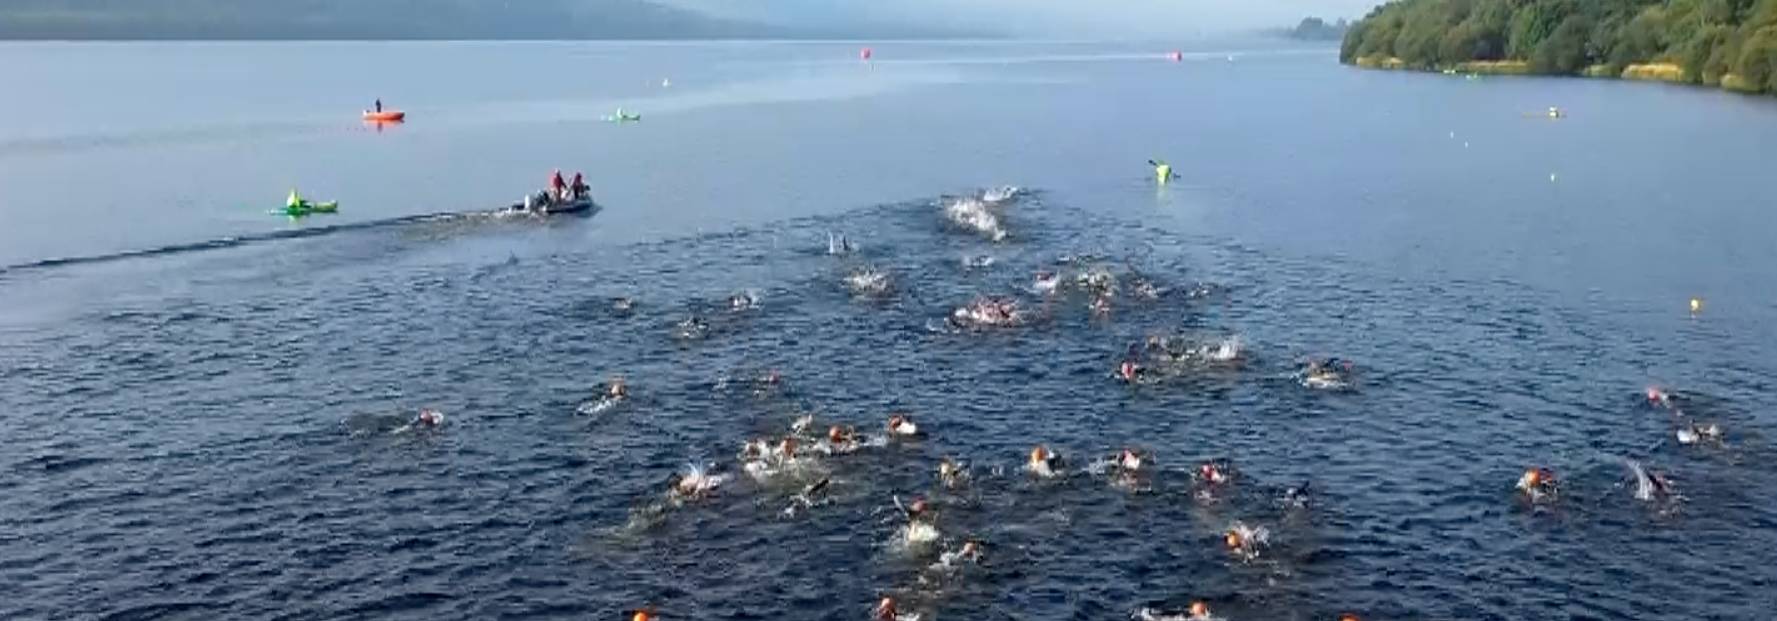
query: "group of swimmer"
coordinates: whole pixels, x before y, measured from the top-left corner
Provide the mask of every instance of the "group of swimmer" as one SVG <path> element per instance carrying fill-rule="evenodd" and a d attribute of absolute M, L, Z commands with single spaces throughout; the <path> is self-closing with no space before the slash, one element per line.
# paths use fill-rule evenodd
<path fill-rule="evenodd" d="M 710 501 L 739 480 L 781 500 L 780 516 L 792 519 L 827 504 L 836 486 L 843 489 L 846 483 L 832 475 L 851 454 L 923 441 L 931 433 L 906 412 L 889 412 L 873 431 L 841 422 L 821 423 L 811 414 L 796 415 L 781 434 L 751 437 L 741 443 L 731 463 L 696 463 L 672 474 L 652 497 L 632 512 L 631 524 L 644 529 L 665 519 L 671 512 Z M 954 576 L 986 561 L 992 544 L 976 534 L 948 535 L 942 529 L 942 496 L 986 482 L 965 461 L 943 455 L 931 467 L 936 487 L 932 496 L 894 497 L 884 503 L 896 525 L 892 544 L 931 562 L 919 575 Z M 1237 368 L 1245 359 L 1244 344 L 1238 336 L 1156 334 L 1131 345 L 1112 373 L 1113 379 L 1134 385 L 1153 383 L 1207 368 Z M 1048 444 L 1036 443 L 1025 454 L 1015 473 L 1033 482 L 1085 477 L 1130 494 L 1147 494 L 1170 478 L 1149 451 L 1130 445 L 1075 466 Z M 1132 268 L 1123 276 L 1090 257 L 1061 257 L 1060 268 L 1037 271 L 1029 292 L 1049 300 L 1077 290 L 1095 315 L 1107 313 L 1116 298 L 1155 299 L 1169 292 Z M 1022 326 L 1036 316 L 1015 298 L 983 296 L 953 310 L 946 320 L 954 329 L 983 330 Z M 1002 212 L 1016 190 L 952 201 L 944 210 L 951 223 L 996 242 L 1007 238 Z M 1199 462 L 1178 477 L 1198 502 L 1215 503 L 1228 496 L 1242 478 L 1227 459 Z M 1263 524 L 1234 520 L 1220 530 L 1219 545 L 1233 563 L 1255 563 L 1275 545 L 1272 530 Z M 1328 391 L 1357 391 L 1357 365 L 1336 356 L 1305 359 L 1292 377 L 1304 388 Z M 1649 387 L 1644 403 L 1669 413 L 1680 445 L 1723 444 L 1720 427 L 1692 419 L 1680 409 L 1684 397 Z M 1562 489 L 1554 470 L 1540 465 L 1524 471 L 1514 487 L 1526 502 L 1539 506 L 1560 501 Z M 1671 500 L 1679 498 L 1669 474 L 1628 461 L 1637 500 Z M 743 389 L 755 397 L 772 397 L 785 391 L 785 377 L 775 371 L 719 379 L 717 390 Z M 622 377 L 612 377 L 578 411 L 584 415 L 602 415 L 630 401 L 630 387 Z M 844 276 L 844 285 L 858 295 L 880 295 L 889 291 L 889 272 L 862 266 Z M 1193 601 L 1183 612 L 1138 608 L 1130 617 L 1150 621 L 1216 621 L 1206 601 Z M 918 621 L 924 617 L 891 591 L 877 599 L 870 612 L 872 621 Z M 1312 501 L 1309 482 L 1268 493 L 1286 511 L 1306 510 Z M 711 328 L 707 320 L 694 315 L 674 325 L 675 339 L 702 338 Z M 762 306 L 758 293 L 746 291 L 727 297 L 725 306 L 732 313 L 755 311 Z M 394 433 L 436 428 L 443 424 L 442 414 L 427 409 Z M 827 251 L 834 256 L 858 253 L 858 246 L 842 234 L 829 233 Z M 627 315 L 637 301 L 624 297 L 612 300 L 612 310 Z M 1182 292 L 1189 298 L 1214 294 L 1214 285 L 1197 285 Z M 656 611 L 625 611 L 633 621 L 654 621 Z M 969 257 L 963 268 L 992 265 L 991 258 Z M 989 476 L 1002 477 L 1007 469 L 991 468 Z M 1356 614 L 1339 615 L 1339 621 L 1358 621 Z"/>
<path fill-rule="evenodd" d="M 783 518 L 798 516 L 828 502 L 835 485 L 834 470 L 852 453 L 924 440 L 928 433 L 906 412 L 894 412 L 872 433 L 851 424 L 818 424 L 812 413 L 794 417 L 782 435 L 752 437 L 742 442 L 730 464 L 695 463 L 671 475 L 653 501 L 642 504 L 631 515 L 630 528 L 646 528 L 666 518 L 670 511 L 707 501 L 738 480 L 779 496 Z M 892 545 L 935 560 L 925 572 L 948 575 L 983 561 L 989 553 L 989 543 L 977 535 L 945 536 L 936 499 L 923 496 L 893 497 L 891 514 L 897 523 Z M 1032 445 L 1016 472 L 1032 481 L 1060 480 L 1078 476 L 1101 479 L 1112 489 L 1138 494 L 1153 493 L 1157 478 L 1166 478 L 1149 451 L 1129 446 L 1075 467 L 1047 444 Z M 1135 270 L 1122 277 L 1091 257 L 1061 257 L 1061 269 L 1038 271 L 1030 291 L 1049 299 L 1076 290 L 1085 296 L 1093 313 L 1103 314 L 1115 298 L 1156 299 L 1168 292 Z M 1166 366 L 1161 362 L 1219 364 L 1238 363 L 1243 348 L 1238 336 L 1202 341 L 1184 337 L 1155 336 L 1131 349 L 1143 357 L 1126 360 L 1118 370 L 1123 380 L 1136 381 Z M 987 329 L 1019 326 L 1033 318 L 1033 313 L 1011 297 L 981 297 L 955 310 L 945 319 L 957 329 Z M 1015 191 L 960 200 L 945 206 L 952 223 L 1000 241 L 1008 235 L 998 214 Z M 1185 477 L 1193 498 L 1206 503 L 1220 502 L 1236 484 L 1236 472 L 1227 460 L 1210 460 L 1194 466 Z M 1233 562 L 1255 562 L 1272 543 L 1269 528 L 1236 520 L 1222 530 L 1219 540 Z M 1299 376 L 1304 386 L 1326 389 L 1349 388 L 1353 372 L 1351 363 L 1334 358 L 1309 360 Z M 932 468 L 938 493 L 954 493 L 976 484 L 977 472 L 963 461 L 945 455 Z M 746 389 L 753 397 L 769 397 L 783 390 L 784 377 L 775 371 L 718 380 L 717 390 Z M 843 279 L 847 288 L 857 295 L 878 295 L 889 290 L 889 273 L 872 267 L 853 268 Z M 911 621 L 922 618 L 893 594 L 881 596 L 871 613 L 874 621 Z M 583 413 L 601 413 L 623 402 L 622 379 L 613 379 L 595 400 L 581 407 Z M 1278 504 L 1300 511 L 1309 504 L 1309 484 L 1285 487 L 1276 497 Z M 708 320 L 694 314 L 674 326 L 675 339 L 700 338 L 710 330 Z M 1198 601 L 1187 614 L 1170 615 L 1145 608 L 1135 618 L 1210 620 L 1207 604 Z M 738 313 L 760 308 L 757 294 L 743 291 L 727 298 L 727 311 Z M 857 253 L 857 246 L 841 233 L 828 233 L 827 254 L 842 256 Z M 1183 291 L 1188 297 L 1201 297 L 1216 290 L 1212 285 L 1199 285 Z M 965 270 L 992 265 L 991 258 L 971 257 L 963 262 Z M 619 297 L 612 309 L 626 312 L 635 301 Z M 993 477 L 1004 476 L 1006 468 L 988 470 Z"/>
<path fill-rule="evenodd" d="M 1702 423 L 1686 414 L 1679 405 L 1688 398 L 1657 387 L 1648 387 L 1643 394 L 1643 402 L 1647 407 L 1667 413 L 1673 428 L 1673 437 L 1680 446 L 1726 447 L 1724 434 L 1718 423 Z M 1627 476 L 1627 486 L 1635 500 L 1657 504 L 1662 513 L 1671 513 L 1684 500 L 1670 474 L 1664 471 L 1648 467 L 1636 460 L 1624 459 L 1623 463 Z M 1545 465 L 1528 468 L 1519 478 L 1516 487 L 1523 500 L 1536 506 L 1546 505 L 1560 501 L 1562 488 L 1553 470 Z"/>

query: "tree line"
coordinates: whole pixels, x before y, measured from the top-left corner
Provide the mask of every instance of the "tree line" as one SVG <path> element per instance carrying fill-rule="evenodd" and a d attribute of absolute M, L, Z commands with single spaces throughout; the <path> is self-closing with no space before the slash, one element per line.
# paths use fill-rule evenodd
<path fill-rule="evenodd" d="M 1533 73 L 1552 74 L 1620 75 L 1633 65 L 1669 64 L 1683 72 L 1673 78 L 1690 83 L 1724 86 L 1738 90 L 1777 94 L 1777 0 L 1399 0 L 1377 7 L 1348 30 L 1342 44 L 1340 61 L 1349 64 L 1372 58 L 1397 59 L 1407 67 L 1426 69 L 1445 68 L 1472 61 L 1520 61 Z"/>

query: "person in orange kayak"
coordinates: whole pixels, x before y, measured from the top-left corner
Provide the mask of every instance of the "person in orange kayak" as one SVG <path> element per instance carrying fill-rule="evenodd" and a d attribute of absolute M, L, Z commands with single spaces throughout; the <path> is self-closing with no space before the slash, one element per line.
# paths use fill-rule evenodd
<path fill-rule="evenodd" d="M 551 177 L 550 182 L 551 198 L 554 200 L 561 200 L 566 196 L 565 191 L 566 184 L 560 170 L 556 168 Z"/>

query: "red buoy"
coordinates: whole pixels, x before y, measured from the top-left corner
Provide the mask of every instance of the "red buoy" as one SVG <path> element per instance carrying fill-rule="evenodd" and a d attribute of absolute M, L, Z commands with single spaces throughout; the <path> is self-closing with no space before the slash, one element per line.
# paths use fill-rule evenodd
<path fill-rule="evenodd" d="M 870 61 L 873 55 L 873 50 L 867 47 L 860 49 L 859 56 L 861 60 Z"/>

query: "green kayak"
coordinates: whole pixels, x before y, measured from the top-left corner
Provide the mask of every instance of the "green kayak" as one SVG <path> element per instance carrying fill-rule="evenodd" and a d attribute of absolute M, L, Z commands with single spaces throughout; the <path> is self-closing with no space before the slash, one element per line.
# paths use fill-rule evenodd
<path fill-rule="evenodd" d="M 332 214 L 338 212 L 338 205 L 337 201 L 315 203 L 303 201 L 296 204 L 288 205 L 271 213 L 292 217 L 301 217 L 316 214 Z"/>

